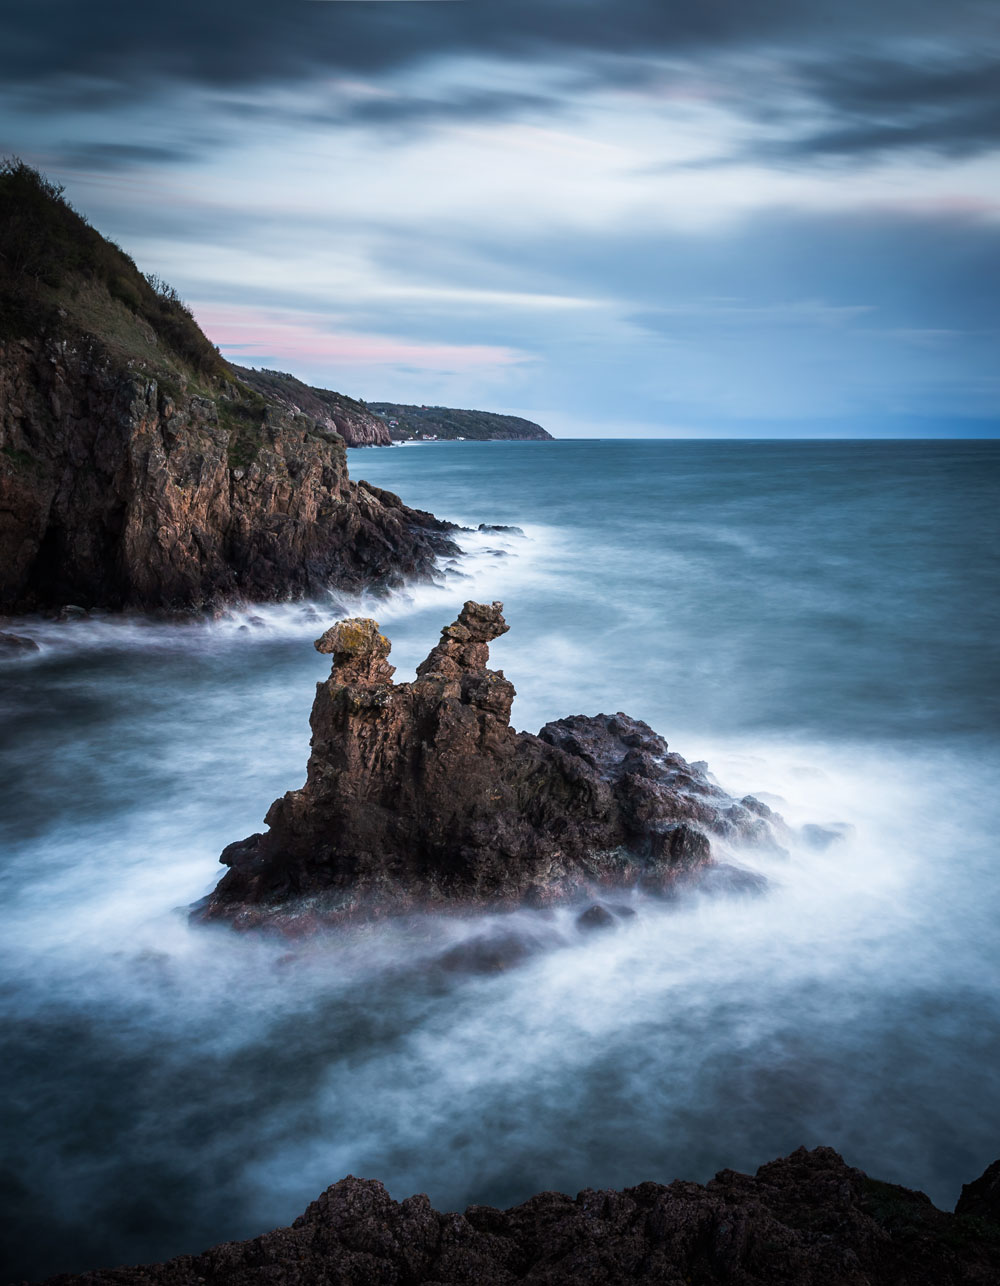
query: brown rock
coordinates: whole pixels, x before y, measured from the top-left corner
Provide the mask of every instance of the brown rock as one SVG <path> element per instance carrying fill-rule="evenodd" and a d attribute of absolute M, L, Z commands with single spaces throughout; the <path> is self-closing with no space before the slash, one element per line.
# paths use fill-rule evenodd
<path fill-rule="evenodd" d="M 590 932 L 616 928 L 617 923 L 614 915 L 598 902 L 588 908 L 577 917 L 576 924 L 582 931 Z"/>
<path fill-rule="evenodd" d="M 234 600 L 266 600 L 343 589 L 386 586 L 431 572 L 437 555 L 458 551 L 445 534 L 447 524 L 404 506 L 397 496 L 348 478 L 343 439 L 313 421 L 262 401 L 249 403 L 238 385 L 220 386 L 217 399 L 165 391 L 155 378 L 127 369 L 86 338 L 72 344 L 43 337 L 0 343 L 0 610 L 10 611 L 64 604 L 155 609 L 203 607 Z"/>
<path fill-rule="evenodd" d="M 104 239 L 63 198 L 60 188 L 17 159 L 0 162 L 0 612 L 66 605 L 190 610 L 236 600 L 282 599 L 339 588 L 379 587 L 430 571 L 438 554 L 459 552 L 443 534 L 448 525 L 406 507 L 393 495 L 349 481 L 343 441 L 386 441 L 385 426 L 359 402 L 274 373 L 243 371 L 226 363 L 174 290 L 158 279 L 144 277 L 120 248 Z"/>

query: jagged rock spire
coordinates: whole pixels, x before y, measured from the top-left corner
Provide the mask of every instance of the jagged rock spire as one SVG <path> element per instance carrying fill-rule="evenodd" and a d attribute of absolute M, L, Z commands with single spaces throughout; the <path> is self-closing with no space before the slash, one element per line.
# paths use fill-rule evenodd
<path fill-rule="evenodd" d="M 313 735 L 306 784 L 276 800 L 267 813 L 268 831 L 228 846 L 221 858 L 230 871 L 197 915 L 246 927 L 267 922 L 299 933 L 324 922 L 407 912 L 423 907 L 447 908 L 539 906 L 622 888 L 670 896 L 680 882 L 704 877 L 712 862 L 709 832 L 731 844 L 781 823 L 725 795 L 698 767 L 686 764 L 646 725 L 623 714 L 573 717 L 546 725 L 537 737 L 509 725 L 514 688 L 502 673 L 488 668 L 490 642 L 507 631 L 501 604 L 466 603 L 409 682 L 393 683 L 389 642 L 370 618 L 341 620 L 316 641 L 317 650 L 334 657 L 333 677 L 318 684 L 311 719 Z M 715 867 L 717 878 L 760 882 L 756 875 Z"/>
<path fill-rule="evenodd" d="M 456 621 L 443 629 L 440 640 L 427 657 L 417 668 L 417 676 L 439 675 L 456 679 L 466 673 L 485 670 L 489 659 L 489 643 L 510 630 L 502 614 L 503 602 L 495 601 L 490 605 L 467 601 Z"/>
<path fill-rule="evenodd" d="M 332 654 L 334 659 L 334 677 L 338 683 L 360 686 L 391 684 L 395 668 L 385 661 L 391 649 L 390 640 L 380 633 L 378 623 L 370 618 L 349 618 L 332 625 L 313 645 L 322 654 Z"/>

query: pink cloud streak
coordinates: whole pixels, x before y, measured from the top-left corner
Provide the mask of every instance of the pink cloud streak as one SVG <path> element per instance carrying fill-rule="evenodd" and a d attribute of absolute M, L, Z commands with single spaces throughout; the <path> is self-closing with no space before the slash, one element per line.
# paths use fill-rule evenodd
<path fill-rule="evenodd" d="M 473 368 L 510 366 L 531 360 L 530 355 L 504 346 L 427 343 L 383 335 L 329 330 L 329 319 L 316 315 L 296 314 L 293 320 L 287 315 L 236 306 L 220 307 L 209 305 L 196 310 L 199 323 L 212 340 L 224 349 L 235 349 L 250 358 L 254 352 L 280 360 L 319 359 L 340 365 L 375 366 L 399 364 L 435 371 L 464 371 Z"/>

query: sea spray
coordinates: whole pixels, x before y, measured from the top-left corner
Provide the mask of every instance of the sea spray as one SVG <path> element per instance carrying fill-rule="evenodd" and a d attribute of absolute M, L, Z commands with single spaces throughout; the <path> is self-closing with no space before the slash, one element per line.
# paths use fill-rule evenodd
<path fill-rule="evenodd" d="M 520 523 L 530 539 L 509 538 L 507 558 L 483 554 L 484 578 L 419 589 L 369 609 L 390 631 L 402 678 L 434 641 L 443 615 L 470 596 L 501 597 L 513 627 L 493 653 L 518 688 L 514 724 L 533 730 L 558 715 L 625 709 L 654 725 L 685 758 L 706 760 L 727 791 L 760 793 L 793 823 L 843 824 L 838 841 L 753 858 L 772 883 L 763 899 L 693 897 L 671 908 L 647 902 L 608 935 L 581 935 L 570 912 L 517 914 L 521 927 L 547 935 L 551 947 L 499 976 L 452 975 L 432 967 L 436 954 L 483 928 L 481 919 L 413 920 L 301 946 L 187 925 L 185 908 L 215 884 L 222 845 L 255 829 L 274 796 L 301 783 L 315 683 L 329 668 L 310 646 L 322 626 L 293 604 L 202 626 L 89 623 L 40 627 L 41 657 L 3 668 L 5 933 L 0 952 L 10 1091 L 3 1141 L 8 1208 L 15 1222 L 14 1275 L 154 1259 L 287 1222 L 327 1184 L 349 1172 L 381 1178 L 396 1198 L 426 1190 L 438 1208 L 515 1201 L 539 1190 L 706 1177 L 722 1165 L 748 1169 L 799 1144 L 832 1144 L 870 1172 L 926 1190 L 942 1206 L 1000 1150 L 992 1071 L 1000 1057 L 995 786 L 998 763 L 985 669 L 999 633 L 990 594 L 989 452 L 894 443 L 869 456 L 844 444 L 739 450 L 687 443 L 607 446 L 604 504 L 595 503 L 593 455 L 546 447 L 458 445 L 364 456 L 372 478 L 449 517 Z"/>

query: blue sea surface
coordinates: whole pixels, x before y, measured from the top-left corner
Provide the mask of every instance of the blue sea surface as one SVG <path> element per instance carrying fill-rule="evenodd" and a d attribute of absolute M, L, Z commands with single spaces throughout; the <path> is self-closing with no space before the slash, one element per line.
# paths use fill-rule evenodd
<path fill-rule="evenodd" d="M 877 1177 L 923 1189 L 944 1208 L 1000 1153 L 1000 920 L 998 690 L 1000 639 L 1000 444 L 993 442 L 562 441 L 551 443 L 446 443 L 349 452 L 351 473 L 465 526 L 514 525 L 523 530 L 458 532 L 465 554 L 431 583 L 375 599 L 260 606 L 190 627 L 102 616 L 75 623 L 18 622 L 43 651 L 0 668 L 0 845 L 6 930 L 0 943 L 0 1014 L 8 1046 L 0 1165 L 10 1278 L 161 1258 L 290 1222 L 325 1186 L 350 1172 L 383 1180 L 395 1198 L 426 1191 L 437 1208 L 513 1203 L 537 1191 L 707 1178 L 724 1166 L 747 1170 L 800 1145 L 828 1144 Z M 189 926 L 183 909 L 213 886 L 222 846 L 259 828 L 271 799 L 303 782 L 314 684 L 329 671 L 310 643 L 338 614 L 374 614 L 392 640 L 398 679 L 407 679 L 466 598 L 503 600 L 510 631 L 492 646 L 493 663 L 516 684 L 515 726 L 534 730 L 554 716 L 622 709 L 649 722 L 687 759 L 705 759 L 724 788 L 758 794 L 793 823 L 842 824 L 845 837 L 828 848 L 740 855 L 771 882 L 761 899 L 695 897 L 675 907 L 647 903 L 635 920 L 596 941 L 577 932 L 571 911 L 544 922 L 561 944 L 518 969 L 491 977 L 442 976 L 427 963 L 441 947 L 478 931 L 475 920 L 426 921 L 296 945 Z"/>

